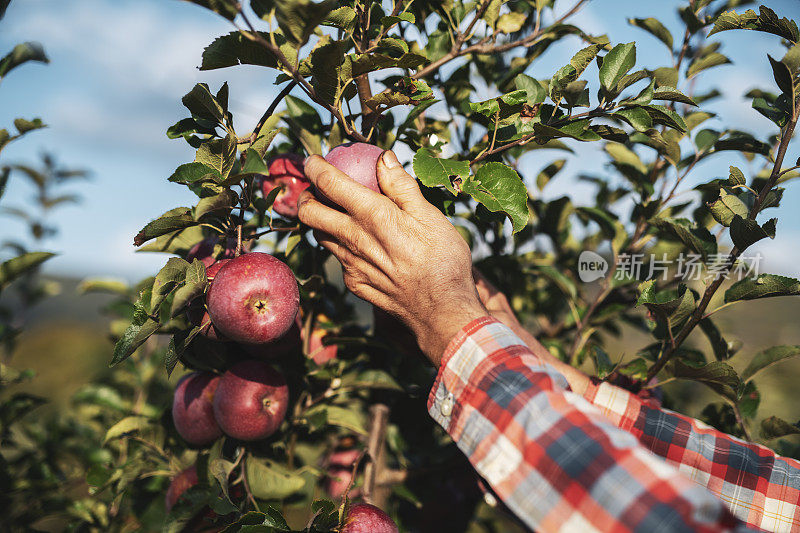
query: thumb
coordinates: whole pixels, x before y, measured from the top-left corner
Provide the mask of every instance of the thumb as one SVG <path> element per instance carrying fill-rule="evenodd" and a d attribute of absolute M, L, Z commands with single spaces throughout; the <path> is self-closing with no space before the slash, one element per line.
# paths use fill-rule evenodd
<path fill-rule="evenodd" d="M 427 203 L 420 190 L 416 179 L 407 173 L 391 150 L 387 150 L 380 156 L 377 166 L 377 173 L 378 183 L 383 194 L 388 197 L 403 210 L 419 208 Z"/>

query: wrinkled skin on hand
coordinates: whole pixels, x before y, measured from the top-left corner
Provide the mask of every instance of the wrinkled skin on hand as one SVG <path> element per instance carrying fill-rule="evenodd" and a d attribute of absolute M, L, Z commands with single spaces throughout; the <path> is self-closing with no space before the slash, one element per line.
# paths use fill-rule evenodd
<path fill-rule="evenodd" d="M 460 329 L 474 319 L 488 315 L 478 297 L 472 275 L 472 261 L 469 247 L 454 227 L 441 212 L 425 200 L 415 179 L 406 172 L 392 152 L 387 150 L 378 161 L 377 174 L 382 195 L 362 186 L 318 156 L 309 157 L 305 163 L 305 173 L 318 190 L 342 208 L 344 212 L 326 206 L 307 191 L 301 195 L 298 205 L 300 220 L 314 229 L 317 241 L 336 256 L 343 266 L 345 285 L 356 295 L 397 317 L 413 331 L 423 352 L 437 366 L 448 343 Z"/>

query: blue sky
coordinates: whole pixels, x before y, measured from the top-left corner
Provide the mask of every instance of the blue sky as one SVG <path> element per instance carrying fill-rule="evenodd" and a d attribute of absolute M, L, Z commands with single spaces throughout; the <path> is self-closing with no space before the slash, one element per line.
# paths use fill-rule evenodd
<path fill-rule="evenodd" d="M 135 279 L 153 273 L 166 260 L 161 255 L 134 253 L 132 238 L 141 226 L 167 209 L 192 202 L 192 194 L 165 180 L 177 166 L 193 159 L 193 151 L 182 141 L 166 139 L 165 130 L 185 115 L 179 99 L 197 82 L 207 82 L 215 89 L 226 79 L 231 84 L 231 106 L 240 132 L 248 132 L 276 93 L 272 71 L 248 66 L 202 73 L 197 68 L 203 48 L 217 36 L 231 30 L 228 22 L 199 7 L 174 0 L 14 0 L 0 26 L 0 52 L 4 53 L 19 41 L 36 40 L 45 45 L 51 65 L 28 64 L 11 73 L 0 87 L 0 125 L 9 125 L 15 117 L 41 116 L 49 126 L 4 150 L 4 161 L 31 160 L 44 150 L 53 151 L 64 164 L 92 170 L 92 181 L 71 187 L 85 198 L 82 204 L 56 210 L 54 221 L 62 233 L 44 246 L 61 254 L 47 265 L 47 272 L 80 276 L 109 276 Z M 699 83 L 698 91 L 711 82 L 731 91 L 727 98 L 706 108 L 725 117 L 726 125 L 763 134 L 773 131 L 769 122 L 753 111 L 742 96 L 758 78 L 772 80 L 766 55 L 783 56 L 777 38 L 741 31 L 711 37 L 724 43 L 722 51 L 734 59 L 734 65 L 719 67 Z M 657 1 L 594 0 L 572 20 L 591 33 L 608 33 L 613 43 L 637 40 L 638 67 L 654 66 L 667 61 L 667 49 L 641 30 L 627 25 L 626 18 L 656 16 L 667 22 L 677 41 L 680 37 L 675 7 L 679 2 Z M 781 216 L 777 239 L 759 246 L 772 272 L 800 276 L 800 209 L 800 192 L 791 181 L 781 207 L 769 216 Z M 587 170 L 597 170 L 599 154 L 593 146 L 581 145 L 581 157 L 574 158 L 546 191 L 546 196 L 573 195 L 579 203 L 588 193 L 570 177 Z M 547 77 L 581 46 L 576 40 L 555 46 L 527 72 L 534 77 Z M 690 177 L 693 185 L 727 173 L 728 164 L 748 166 L 740 159 L 720 157 L 697 167 Z M 520 165 L 522 174 L 532 178 L 558 154 L 539 151 L 524 158 Z M 13 181 L 2 204 L 7 206 L 23 204 L 32 192 L 23 181 Z M 767 4 L 781 14 L 800 20 L 800 3 L 796 0 L 770 0 Z M 0 217 L 0 241 L 23 234 L 24 229 L 7 217 Z M 571 8 L 572 0 L 556 0 L 557 13 Z M 800 153 L 798 140 L 786 159 L 793 162 Z M 722 128 L 723 122 L 714 119 L 706 127 Z M 588 71 L 587 79 L 596 79 L 596 70 Z"/>

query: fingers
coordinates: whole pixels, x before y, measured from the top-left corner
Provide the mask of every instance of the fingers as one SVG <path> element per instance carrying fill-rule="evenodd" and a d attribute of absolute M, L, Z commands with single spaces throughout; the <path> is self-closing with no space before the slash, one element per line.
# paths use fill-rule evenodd
<path fill-rule="evenodd" d="M 413 210 L 429 205 L 422 195 L 417 180 L 406 172 L 392 151 L 388 150 L 381 155 L 377 165 L 377 176 L 381 191 L 403 210 Z"/>
<path fill-rule="evenodd" d="M 341 240 L 347 235 L 354 233 L 357 229 L 352 219 L 346 214 L 325 205 L 315 198 L 313 194 L 306 190 L 301 195 L 298 200 L 298 217 L 300 221 L 314 229 L 319 230 L 331 235 L 335 236 Z"/>
<path fill-rule="evenodd" d="M 322 156 L 314 155 L 306 159 L 304 166 L 305 174 L 320 192 L 331 201 L 342 208 L 355 217 L 365 216 L 372 212 L 379 204 L 384 202 L 381 195 L 358 183 L 329 163 Z"/>
<path fill-rule="evenodd" d="M 376 303 L 364 296 L 367 292 L 378 294 L 383 294 L 374 287 L 385 287 L 392 283 L 384 272 L 370 262 L 360 257 L 340 242 L 333 235 L 315 229 L 314 236 L 318 243 L 333 254 L 342 265 L 346 286 L 355 294 L 365 300 Z"/>

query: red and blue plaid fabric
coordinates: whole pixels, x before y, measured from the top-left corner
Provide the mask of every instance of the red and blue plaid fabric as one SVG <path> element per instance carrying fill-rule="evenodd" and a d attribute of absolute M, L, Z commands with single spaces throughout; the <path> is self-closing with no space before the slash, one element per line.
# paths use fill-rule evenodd
<path fill-rule="evenodd" d="M 585 395 L 612 423 L 634 435 L 646 448 L 677 467 L 678 471 L 709 490 L 722 500 L 735 516 L 747 524 L 764 530 L 785 532 L 800 531 L 800 462 L 779 456 L 766 447 L 744 441 L 718 431 L 692 418 L 664 409 L 656 401 L 645 401 L 625 390 L 606 383 L 589 386 Z"/>
<path fill-rule="evenodd" d="M 564 377 L 533 354 L 511 330 L 487 316 L 468 325 L 453 340 L 446 351 L 428 402 L 430 415 L 445 428 L 476 469 L 506 503 L 528 526 L 541 532 L 558 531 L 727 531 L 759 527 L 782 531 L 799 531 L 795 511 L 798 505 L 798 464 L 776 456 L 769 450 L 722 435 L 693 420 L 647 404 L 623 390 L 605 384 L 589 388 L 589 400 L 571 392 Z"/>

